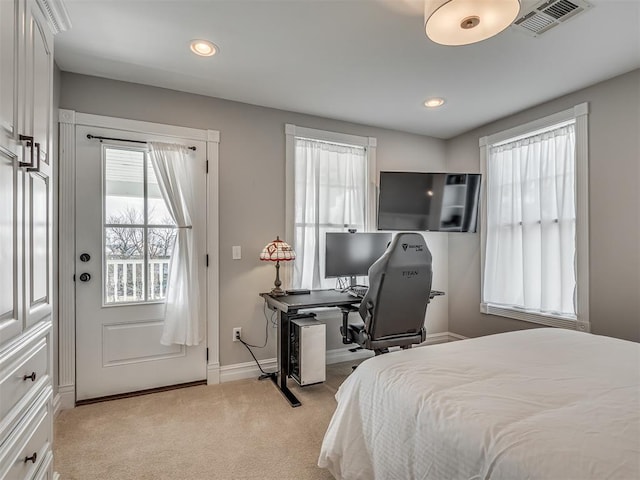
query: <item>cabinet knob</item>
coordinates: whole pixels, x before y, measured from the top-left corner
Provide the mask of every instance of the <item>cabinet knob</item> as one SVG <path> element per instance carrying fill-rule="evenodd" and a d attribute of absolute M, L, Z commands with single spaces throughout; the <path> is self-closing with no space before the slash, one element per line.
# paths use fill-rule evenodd
<path fill-rule="evenodd" d="M 82 253 L 80 256 L 80 260 L 83 262 L 88 262 L 91 258 L 90 254 L 86 253 Z"/>
<path fill-rule="evenodd" d="M 88 273 L 82 273 L 80 276 L 80 280 L 83 282 L 87 282 L 91 279 L 91 275 Z"/>
<path fill-rule="evenodd" d="M 33 372 L 29 375 L 24 375 L 23 377 L 23 381 L 25 381 L 29 379 L 33 382 L 36 380 L 36 374 L 37 373 Z"/>
<path fill-rule="evenodd" d="M 36 463 L 37 457 L 37 452 L 35 452 L 31 455 L 33 456 L 26 456 L 24 459 L 24 463 L 28 463 L 30 461 L 34 464 Z"/>

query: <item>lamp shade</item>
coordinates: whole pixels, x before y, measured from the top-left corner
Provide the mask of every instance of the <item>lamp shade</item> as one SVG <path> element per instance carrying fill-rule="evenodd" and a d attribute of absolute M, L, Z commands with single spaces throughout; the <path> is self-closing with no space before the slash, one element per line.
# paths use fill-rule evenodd
<path fill-rule="evenodd" d="M 433 41 L 440 44 L 456 46 L 469 44 L 482 41 L 499 33 L 505 29 L 516 19 L 520 9 L 520 0 L 425 0 L 425 30 L 428 37 Z"/>
<path fill-rule="evenodd" d="M 290 261 L 295 259 L 296 255 L 291 246 L 277 237 L 277 238 L 265 246 L 260 255 L 260 259 L 264 261 L 272 261 L 276 262 L 283 261 Z"/>

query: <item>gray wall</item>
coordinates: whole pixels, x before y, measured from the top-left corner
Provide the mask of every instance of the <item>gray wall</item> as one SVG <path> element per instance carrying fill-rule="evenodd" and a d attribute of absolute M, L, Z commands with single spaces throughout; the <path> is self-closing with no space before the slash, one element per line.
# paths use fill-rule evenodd
<path fill-rule="evenodd" d="M 231 341 L 233 327 L 240 326 L 247 341 L 259 345 L 264 341 L 265 321 L 262 302 L 257 293 L 272 289 L 275 273 L 274 266 L 257 260 L 259 253 L 265 244 L 284 232 L 285 143 L 284 124 L 289 123 L 307 127 L 377 138 L 377 165 L 379 170 L 445 171 L 445 141 L 437 139 L 332 120 L 158 88 L 62 72 L 60 107 L 80 112 L 197 128 L 221 131 L 219 180 L 220 234 L 220 359 L 223 366 L 252 360 L 242 345 Z M 448 243 L 446 234 L 432 233 L 425 235 L 434 257 L 434 289 L 448 290 Z M 446 332 L 448 325 L 448 306 L 446 300 L 436 299 L 431 303 L 427 317 L 429 333 Z M 327 321 L 328 349 L 340 348 L 339 319 Z M 275 358 L 275 335 L 271 329 L 267 348 L 255 351 L 259 359 Z M 242 260 L 231 260 L 232 245 L 242 245 Z"/>
<path fill-rule="evenodd" d="M 561 111 L 583 102 L 589 102 L 589 162 L 590 254 L 589 260 L 590 292 L 590 317 L 593 333 L 640 341 L 640 145 L 640 69 L 631 72 L 489 124 L 448 141 L 446 147 L 447 169 L 453 171 L 480 171 L 478 142 L 479 138 Z M 480 293 L 480 236 L 449 236 L 449 331 L 471 337 L 525 328 L 532 328 L 532 324 L 479 313 Z"/>
<path fill-rule="evenodd" d="M 262 343 L 265 323 L 261 301 L 256 293 L 272 288 L 274 267 L 258 261 L 258 253 L 267 242 L 284 232 L 284 201 L 285 123 L 377 138 L 378 170 L 455 171 L 479 172 L 479 138 L 589 101 L 590 201 L 590 308 L 593 333 L 640 341 L 640 199 L 638 193 L 640 175 L 640 70 L 632 72 L 484 126 L 448 141 L 174 91 L 64 72 L 55 79 L 60 88 L 59 107 L 81 112 L 220 131 L 220 358 L 222 366 L 250 361 L 251 357 L 242 346 L 230 340 L 233 326 L 242 326 L 245 339 L 252 343 Z M 428 333 L 449 331 L 470 337 L 534 327 L 527 323 L 479 313 L 480 291 L 480 234 L 453 234 L 427 233 L 426 239 L 434 255 L 434 289 L 447 290 L 447 297 L 435 299 L 430 305 L 427 318 Z M 340 348 L 338 315 L 327 321 L 328 349 Z M 275 357 L 275 335 L 271 329 L 267 348 L 255 351 L 259 359 Z M 231 260 L 231 245 L 242 245 L 243 260 Z M 263 205 L 271 205 L 273 211 L 265 216 Z"/>

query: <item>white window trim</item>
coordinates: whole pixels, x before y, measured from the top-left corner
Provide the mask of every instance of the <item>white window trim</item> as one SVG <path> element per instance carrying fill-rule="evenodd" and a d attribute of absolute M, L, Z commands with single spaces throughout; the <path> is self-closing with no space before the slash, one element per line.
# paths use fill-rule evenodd
<path fill-rule="evenodd" d="M 481 297 L 480 312 L 487 314 L 491 314 L 544 325 L 590 332 L 589 309 L 589 217 L 588 176 L 588 119 L 589 107 L 587 102 L 574 107 L 522 125 L 488 136 L 480 138 L 479 143 L 480 147 L 481 173 L 486 178 L 490 146 L 520 136 L 550 127 L 560 123 L 575 120 L 576 146 L 576 280 L 577 287 L 576 319 L 521 310 L 485 303 L 483 292 L 487 222 L 486 182 L 482 182 L 481 231 Z"/>
<path fill-rule="evenodd" d="M 366 137 L 321 130 L 298 126 L 291 124 L 285 124 L 285 133 L 286 141 L 285 156 L 286 160 L 285 171 L 285 241 L 293 242 L 295 227 L 295 215 L 294 211 L 295 205 L 295 174 L 294 170 L 295 160 L 295 137 L 301 137 L 323 141 L 364 147 L 367 161 L 367 174 L 368 178 L 367 191 L 368 207 L 366 222 L 366 229 L 370 230 L 376 225 L 377 203 L 377 195 L 379 184 L 376 165 L 376 155 L 377 139 L 373 137 Z M 293 274 L 293 267 L 292 262 L 285 262 L 284 268 L 281 269 L 283 285 L 285 289 L 291 285 Z"/>

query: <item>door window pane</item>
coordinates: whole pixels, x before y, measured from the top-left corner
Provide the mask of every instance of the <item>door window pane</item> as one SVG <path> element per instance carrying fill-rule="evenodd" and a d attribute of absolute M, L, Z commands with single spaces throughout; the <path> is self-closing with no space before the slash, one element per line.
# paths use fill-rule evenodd
<path fill-rule="evenodd" d="M 154 170 L 151 162 L 147 162 L 147 180 L 148 184 L 147 195 L 147 201 L 148 223 L 151 225 L 174 225 L 174 222 L 162 196 Z"/>
<path fill-rule="evenodd" d="M 106 147 L 104 151 L 105 191 L 105 224 L 135 224 L 140 225 L 144 223 L 144 171 L 145 155 L 143 151 L 110 147 Z"/>
<path fill-rule="evenodd" d="M 105 227 L 105 303 L 138 302 L 145 300 L 144 291 L 144 229 L 125 226 Z"/>
<path fill-rule="evenodd" d="M 169 270 L 170 263 L 176 236 L 176 229 L 172 228 L 150 228 L 148 231 L 148 280 L 149 289 L 148 296 L 150 300 L 159 300 L 166 298 L 166 293 Z"/>

